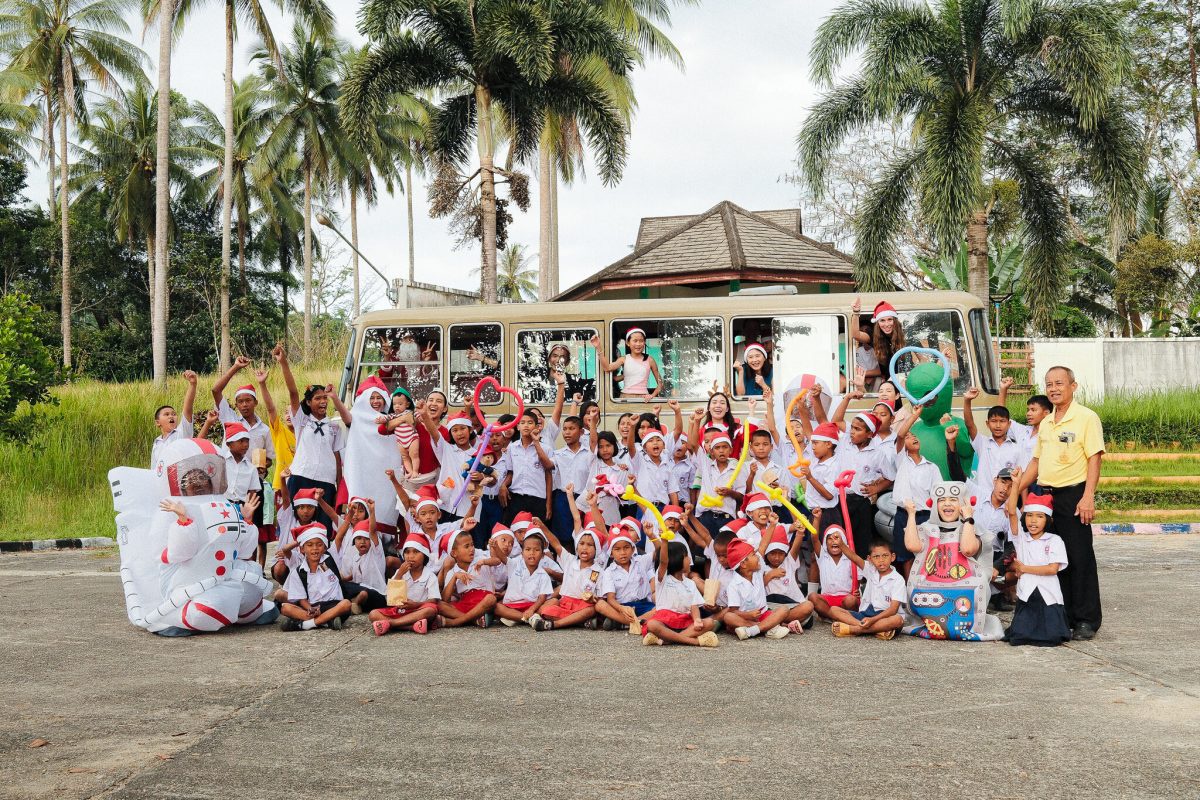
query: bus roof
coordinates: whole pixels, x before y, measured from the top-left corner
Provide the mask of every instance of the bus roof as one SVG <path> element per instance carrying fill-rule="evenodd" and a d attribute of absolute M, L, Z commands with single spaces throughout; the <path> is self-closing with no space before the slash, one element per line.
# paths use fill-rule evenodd
<path fill-rule="evenodd" d="M 355 321 L 355 326 L 394 325 L 412 322 L 483 322 L 501 319 L 506 322 L 527 322 L 586 321 L 596 319 L 666 315 L 708 316 L 732 313 L 753 315 L 756 310 L 765 314 L 846 311 L 850 304 L 849 293 L 813 294 L 781 294 L 775 295 L 757 295 L 750 297 L 710 297 L 651 299 L 633 299 L 503 304 L 503 311 L 495 305 L 474 305 L 431 307 L 411 309 L 391 308 L 367 312 Z M 862 293 L 862 313 L 868 314 L 879 301 L 886 300 L 900 310 L 952 307 L 982 308 L 984 304 L 972 294 L 956 291 L 921 291 L 917 292 Z"/>

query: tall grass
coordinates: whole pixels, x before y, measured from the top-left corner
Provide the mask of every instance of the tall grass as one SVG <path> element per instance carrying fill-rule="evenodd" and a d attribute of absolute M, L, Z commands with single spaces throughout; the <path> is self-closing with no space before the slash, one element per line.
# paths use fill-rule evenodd
<path fill-rule="evenodd" d="M 180 410 L 187 383 L 181 377 L 173 377 L 164 391 L 148 381 L 122 384 L 82 381 L 56 389 L 53 393 L 59 404 L 18 409 L 17 420 L 28 436 L 21 442 L 0 442 L 0 540 L 95 536 L 112 536 L 115 530 L 112 503 L 106 477 L 109 470 L 118 465 L 148 467 L 152 442 L 157 433 L 152 421 L 155 408 L 170 403 Z M 216 376 L 200 376 L 195 412 L 197 424 L 213 405 L 210 390 Z M 310 370 L 297 370 L 297 383 L 335 381 L 339 370 L 332 365 Z M 268 383 L 278 403 L 286 404 L 286 392 L 276 370 Z"/>

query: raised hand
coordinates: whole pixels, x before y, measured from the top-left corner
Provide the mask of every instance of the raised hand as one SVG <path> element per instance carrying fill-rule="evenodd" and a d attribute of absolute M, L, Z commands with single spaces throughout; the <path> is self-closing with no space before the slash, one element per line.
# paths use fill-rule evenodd
<path fill-rule="evenodd" d="M 260 494 L 252 491 L 248 493 L 247 498 L 243 504 L 242 509 L 243 516 L 247 519 L 252 519 L 262 502 Z"/>
<path fill-rule="evenodd" d="M 181 522 L 188 519 L 188 515 L 185 506 L 177 500 L 165 499 L 160 502 L 159 506 L 161 510 L 168 511 L 176 514 L 177 518 Z"/>
<path fill-rule="evenodd" d="M 270 353 L 276 362 L 280 362 L 286 361 L 287 358 L 285 349 L 282 343 L 277 343 Z"/>
<path fill-rule="evenodd" d="M 216 424 L 219 419 L 219 412 L 215 409 L 209 409 L 206 413 L 206 420 L 211 424 Z"/>
<path fill-rule="evenodd" d="M 956 424 L 946 427 L 944 431 L 945 437 L 948 442 L 956 442 L 961 428 Z"/>
<path fill-rule="evenodd" d="M 676 399 L 672 398 L 667 401 L 667 407 L 673 411 L 678 411 L 680 408 L 680 402 Z"/>
<path fill-rule="evenodd" d="M 234 362 L 233 367 L 239 371 L 250 366 L 251 362 L 249 358 L 243 355 L 237 357 Z"/>
<path fill-rule="evenodd" d="M 1014 384 L 1014 379 L 1010 376 L 1006 376 L 1001 379 L 1000 384 L 1001 390 L 1006 390 L 1011 388 Z"/>
<path fill-rule="evenodd" d="M 266 382 L 268 375 L 268 371 L 265 369 L 254 369 L 254 377 L 256 381 L 260 384 L 264 384 Z"/>
<path fill-rule="evenodd" d="M 916 507 L 914 502 L 911 499 L 904 502 L 904 507 L 911 519 L 915 515 L 916 511 Z"/>
<path fill-rule="evenodd" d="M 861 296 L 856 295 L 852 303 L 851 307 L 851 311 L 855 313 L 860 313 L 862 306 Z"/>
<path fill-rule="evenodd" d="M 182 374 L 182 376 L 187 383 L 194 386 L 197 382 L 197 373 L 192 370 L 185 370 Z"/>
<path fill-rule="evenodd" d="M 971 385 L 963 394 L 964 401 L 973 401 L 979 397 L 980 393 L 979 389 Z"/>

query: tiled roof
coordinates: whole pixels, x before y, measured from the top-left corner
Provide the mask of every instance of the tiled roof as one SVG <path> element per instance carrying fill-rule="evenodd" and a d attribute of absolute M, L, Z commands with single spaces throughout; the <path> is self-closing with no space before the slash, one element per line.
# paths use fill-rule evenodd
<path fill-rule="evenodd" d="M 705 273 L 749 272 L 760 273 L 802 273 L 819 280 L 821 276 L 844 279 L 853 277 L 853 265 L 850 257 L 829 245 L 823 244 L 799 234 L 799 209 L 752 213 L 726 200 L 699 215 L 642 219 L 635 251 L 560 294 L 559 299 L 571 299 L 590 287 L 597 287 L 604 282 L 692 275 L 702 278 Z"/>

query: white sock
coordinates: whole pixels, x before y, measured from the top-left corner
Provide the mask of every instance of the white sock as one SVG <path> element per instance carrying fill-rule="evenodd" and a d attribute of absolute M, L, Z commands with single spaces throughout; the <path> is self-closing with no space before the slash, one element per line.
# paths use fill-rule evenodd
<path fill-rule="evenodd" d="M 315 620 L 309 619 L 301 622 L 301 630 L 310 630 L 315 628 L 316 626 Z"/>
<path fill-rule="evenodd" d="M 759 635 L 761 631 L 758 625 L 754 625 L 747 628 L 747 632 L 749 637 L 753 637 Z"/>

